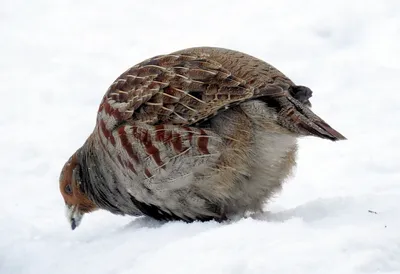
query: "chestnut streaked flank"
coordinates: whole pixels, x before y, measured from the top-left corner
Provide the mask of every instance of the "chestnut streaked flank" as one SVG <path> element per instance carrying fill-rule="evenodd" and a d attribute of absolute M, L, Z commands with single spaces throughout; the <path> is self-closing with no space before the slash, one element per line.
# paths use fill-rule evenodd
<path fill-rule="evenodd" d="M 188 49 L 147 59 L 124 72 L 109 88 L 102 100 L 97 115 L 97 121 L 93 132 L 82 146 L 72 156 L 65 165 L 60 176 L 60 190 L 66 205 L 68 217 L 72 230 L 79 225 L 83 215 L 98 209 L 104 209 L 116 214 L 137 216 L 147 215 L 159 220 L 216 220 L 220 221 L 250 211 L 259 211 L 267 200 L 279 190 L 295 165 L 297 147 L 296 138 L 304 136 L 313 136 L 334 141 L 346 138 L 311 111 L 310 97 L 312 93 L 308 87 L 297 85 L 275 68 L 261 60 L 240 52 L 219 48 L 203 47 Z"/>

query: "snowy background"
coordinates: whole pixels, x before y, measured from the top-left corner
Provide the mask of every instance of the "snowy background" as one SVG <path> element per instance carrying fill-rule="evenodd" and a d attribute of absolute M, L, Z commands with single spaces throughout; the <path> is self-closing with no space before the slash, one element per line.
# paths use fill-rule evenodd
<path fill-rule="evenodd" d="M 0 0 L 0 90 L 1 94 L 0 141 L 0 273 L 59 273 L 174 273 L 285 273 L 338 273 L 400 273 L 400 66 L 400 1 L 368 0 L 304 1 L 158 1 Z M 113 80 L 127 68 L 149 57 L 189 47 L 203 45 L 224 47 L 242 51 L 270 62 L 297 83 L 308 86 L 314 91 L 313 110 L 349 139 L 335 144 L 314 138 L 301 139 L 297 171 L 294 177 L 287 181 L 282 192 L 267 205 L 265 214 L 224 224 L 214 222 L 185 224 L 181 222 L 159 223 L 149 219 L 114 216 L 104 211 L 86 215 L 79 229 L 71 231 L 64 214 L 64 205 L 58 190 L 58 175 L 65 161 L 85 140 L 94 127 L 97 108 L 104 93 Z"/>

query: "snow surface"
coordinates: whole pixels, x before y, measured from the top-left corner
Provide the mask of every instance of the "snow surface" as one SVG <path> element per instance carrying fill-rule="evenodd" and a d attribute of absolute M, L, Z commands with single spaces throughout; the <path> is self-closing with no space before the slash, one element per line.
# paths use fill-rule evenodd
<path fill-rule="evenodd" d="M 400 273 L 400 88 L 398 82 L 400 74 L 400 1 L 368 0 L 302 1 L 186 1 L 24 0 L 1 0 L 0 5 L 0 78 L 2 99 L 0 121 L 0 273 L 122 273 L 272 273 L 277 274 L 308 273 Z M 312 109 L 347 137 L 348 141 L 334 143 L 314 138 L 301 139 L 297 171 L 281 192 L 265 207 L 267 213 L 222 224 L 213 222 L 185 224 L 181 222 L 161 223 L 145 218 L 122 217 L 99 211 L 85 217 L 77 230 L 71 231 L 64 215 L 64 205 L 58 190 L 58 178 L 62 165 L 84 141 L 93 128 L 97 109 L 102 96 L 113 80 L 127 68 L 148 57 L 188 47 L 204 45 L 225 47 L 246 52 L 270 62 L 299 84 L 308 85 L 314 92 Z"/>

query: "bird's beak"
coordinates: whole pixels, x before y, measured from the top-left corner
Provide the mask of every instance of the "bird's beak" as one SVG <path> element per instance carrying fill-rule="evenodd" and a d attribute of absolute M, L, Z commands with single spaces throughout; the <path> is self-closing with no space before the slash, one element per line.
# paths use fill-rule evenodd
<path fill-rule="evenodd" d="M 81 222 L 83 215 L 78 209 L 77 206 L 72 206 L 66 205 L 67 217 L 73 231 L 76 227 L 78 227 Z"/>

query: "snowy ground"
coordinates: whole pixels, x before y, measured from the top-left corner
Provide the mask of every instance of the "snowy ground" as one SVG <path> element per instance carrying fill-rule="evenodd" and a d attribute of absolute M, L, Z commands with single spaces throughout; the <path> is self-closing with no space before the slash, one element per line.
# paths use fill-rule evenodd
<path fill-rule="evenodd" d="M 400 1 L 337 0 L 333 1 L 195 1 L 153 1 L 1 0 L 0 5 L 0 77 L 2 102 L 0 120 L 0 274 L 29 273 L 136 273 L 308 273 L 400 273 L 400 88 L 398 82 L 400 74 Z M 77 231 L 71 231 L 64 215 L 63 201 L 58 191 L 58 178 L 61 167 L 68 158 L 84 141 L 93 128 L 98 105 L 109 84 L 126 68 L 148 57 L 188 47 L 201 45 L 218 46 L 240 50 L 269 61 L 297 83 L 309 86 L 314 91 L 313 110 L 347 137 L 348 141 L 336 143 L 309 138 L 301 140 L 297 173 L 286 184 L 281 194 L 265 207 L 270 213 L 225 224 L 212 222 L 187 224 L 179 222 L 162 224 L 148 219 L 113 216 L 105 211 L 86 216 Z"/>

